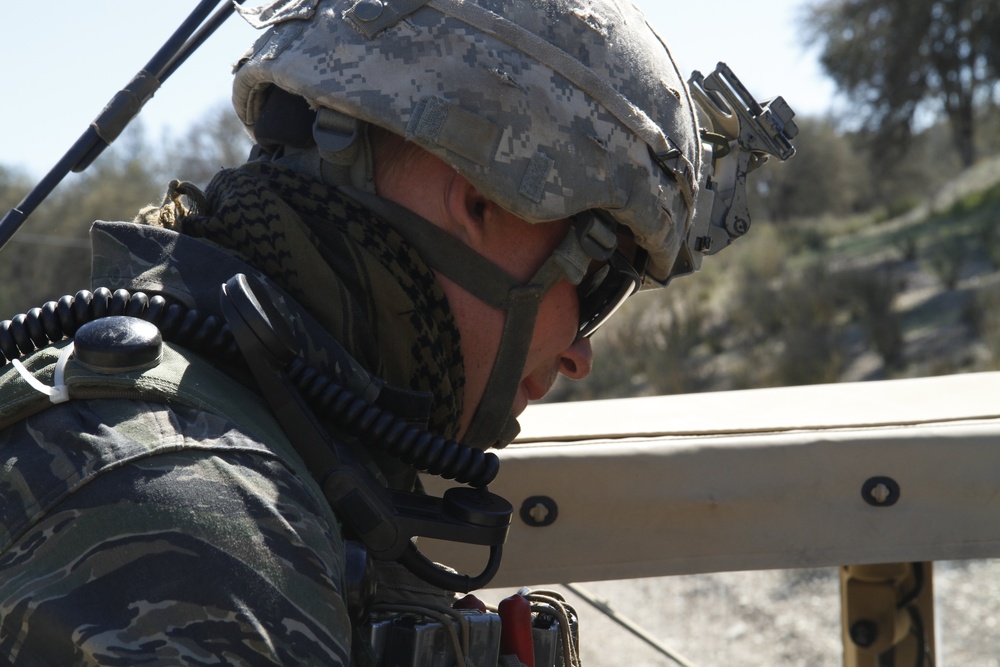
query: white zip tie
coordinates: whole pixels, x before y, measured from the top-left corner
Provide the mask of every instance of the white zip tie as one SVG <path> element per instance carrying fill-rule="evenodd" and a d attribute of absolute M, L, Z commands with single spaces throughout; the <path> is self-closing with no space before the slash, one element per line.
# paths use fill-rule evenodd
<path fill-rule="evenodd" d="M 31 374 L 19 359 L 12 359 L 12 364 L 24 380 L 34 389 L 48 396 L 53 405 L 69 401 L 69 387 L 64 383 L 65 369 L 75 347 L 71 341 L 63 350 L 58 359 L 54 372 L 54 380 L 55 386 L 50 387 L 44 384 Z"/>

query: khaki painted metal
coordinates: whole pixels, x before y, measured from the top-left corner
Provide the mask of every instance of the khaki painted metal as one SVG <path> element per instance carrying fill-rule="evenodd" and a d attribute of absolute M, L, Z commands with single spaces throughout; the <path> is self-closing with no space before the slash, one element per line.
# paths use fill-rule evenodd
<path fill-rule="evenodd" d="M 501 453 L 502 471 L 490 489 L 509 499 L 516 510 L 502 565 L 494 583 L 500 587 L 727 571 L 923 562 L 1000 556 L 1000 494 L 996 493 L 995 471 L 1000 469 L 1000 372 L 905 380 L 754 390 L 534 406 L 522 416 L 522 437 Z M 439 543 L 420 543 L 429 556 L 468 572 L 478 572 L 486 561 L 480 550 Z M 886 479 L 898 490 L 887 494 L 880 485 Z M 928 608 L 927 637 L 934 626 Z"/>
<path fill-rule="evenodd" d="M 844 667 L 890 667 L 934 664 L 933 569 L 932 563 L 898 563 L 848 566 L 840 568 L 844 657 Z"/>

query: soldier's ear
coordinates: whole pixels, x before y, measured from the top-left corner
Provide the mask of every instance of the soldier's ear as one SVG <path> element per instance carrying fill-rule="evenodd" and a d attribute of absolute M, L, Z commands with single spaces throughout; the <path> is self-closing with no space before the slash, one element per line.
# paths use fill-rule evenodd
<path fill-rule="evenodd" d="M 495 205 L 478 191 L 467 179 L 456 172 L 448 185 L 445 200 L 449 220 L 454 228 L 451 232 L 472 248 L 478 250 L 484 241 L 485 227 Z"/>

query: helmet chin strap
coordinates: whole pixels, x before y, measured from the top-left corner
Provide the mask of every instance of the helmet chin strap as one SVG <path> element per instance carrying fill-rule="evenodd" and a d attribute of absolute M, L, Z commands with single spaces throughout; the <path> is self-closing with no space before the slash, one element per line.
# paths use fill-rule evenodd
<path fill-rule="evenodd" d="M 579 285 L 594 255 L 592 244 L 614 248 L 615 234 L 609 229 L 576 226 L 528 282 L 520 283 L 490 261 L 432 223 L 402 206 L 374 194 L 371 148 L 364 123 L 327 109 L 320 109 L 313 127 L 314 147 L 287 150 L 275 161 L 312 175 L 319 180 L 335 186 L 381 217 L 406 239 L 431 267 L 457 284 L 483 302 L 506 313 L 498 351 L 483 393 L 462 441 L 479 448 L 507 446 L 521 429 L 511 411 L 522 378 L 540 304 L 545 294 L 563 278 Z"/>
<path fill-rule="evenodd" d="M 490 261 L 429 221 L 396 203 L 346 186 L 344 192 L 380 216 L 407 240 L 432 268 L 444 275 L 483 302 L 505 312 L 505 319 L 498 351 L 483 393 L 463 440 L 467 444 L 481 448 L 506 446 L 518 434 L 519 427 L 511 411 L 521 379 L 534 330 L 538 309 L 545 294 L 562 279 L 578 273 L 581 277 L 590 259 L 583 250 L 573 230 L 569 231 L 562 244 L 526 283 L 520 283 Z M 572 271 L 568 270 L 570 262 L 576 266 Z"/>

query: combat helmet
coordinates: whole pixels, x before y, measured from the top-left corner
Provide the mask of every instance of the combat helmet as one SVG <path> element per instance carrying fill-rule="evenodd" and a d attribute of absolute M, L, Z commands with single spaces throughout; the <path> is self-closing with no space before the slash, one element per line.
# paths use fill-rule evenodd
<path fill-rule="evenodd" d="M 697 269 L 695 257 L 709 248 L 693 249 L 689 238 L 700 184 L 711 184 L 703 161 L 701 132 L 715 129 L 733 116 L 716 93 L 697 88 L 703 104 L 723 109 L 714 118 L 702 116 L 666 45 L 633 5 L 613 0 L 281 0 L 241 12 L 254 26 L 271 28 L 237 66 L 233 100 L 238 115 L 258 144 L 279 155 L 286 149 L 309 148 L 317 173 L 336 173 L 362 193 L 371 170 L 365 161 L 364 123 L 370 123 L 405 137 L 451 165 L 485 196 L 530 223 L 575 218 L 574 231 L 533 281 L 543 291 L 564 277 L 579 286 L 595 259 L 613 265 L 617 235 L 626 229 L 640 250 L 611 287 L 599 285 L 587 309 L 590 321 L 581 321 L 581 335 L 590 334 L 619 302 L 641 286 L 665 285 L 672 275 Z M 420 249 L 433 266 L 508 314 L 504 340 L 487 392 L 498 396 L 480 431 L 487 441 L 507 415 L 524 360 L 537 307 L 511 305 L 517 285 L 482 288 L 483 273 L 472 268 L 476 260 L 455 260 L 471 253 L 440 235 Z M 311 138 L 277 138 L 270 117 L 276 90 L 304 101 L 316 114 Z M 371 200 L 390 217 L 407 215 Z M 737 141 L 731 132 L 722 143 Z"/>

